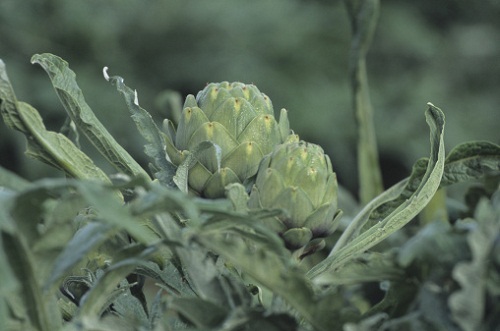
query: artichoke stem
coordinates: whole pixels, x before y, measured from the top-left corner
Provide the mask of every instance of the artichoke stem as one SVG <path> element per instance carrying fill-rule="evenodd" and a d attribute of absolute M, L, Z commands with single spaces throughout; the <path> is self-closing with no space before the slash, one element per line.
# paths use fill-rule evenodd
<path fill-rule="evenodd" d="M 374 198 L 383 191 L 382 177 L 378 157 L 375 130 L 373 120 L 373 112 L 369 95 L 368 80 L 366 68 L 366 54 L 370 45 L 378 16 L 379 6 L 379 0 L 345 0 L 351 23 L 353 36 L 352 37 L 350 52 L 350 72 L 353 95 L 353 104 L 358 130 L 358 167 L 360 191 L 359 196 L 361 203 L 365 204 Z"/>

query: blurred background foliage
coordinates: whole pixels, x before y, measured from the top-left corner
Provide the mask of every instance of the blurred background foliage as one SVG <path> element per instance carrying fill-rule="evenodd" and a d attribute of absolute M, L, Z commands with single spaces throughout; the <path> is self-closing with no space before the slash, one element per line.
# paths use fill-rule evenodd
<path fill-rule="evenodd" d="M 159 124 L 169 114 L 161 101 L 167 90 L 179 91 L 182 95 L 195 94 L 209 82 L 227 80 L 255 84 L 272 99 L 277 115 L 280 108 L 288 108 L 292 128 L 304 139 L 321 145 L 330 156 L 342 185 L 357 193 L 356 154 L 356 132 L 347 70 L 350 28 L 343 2 L 339 0 L 255 0 L 251 1 L 237 0 L 86 0 L 78 1 L 56 0 L 36 0 L 32 1 L 2 0 L 0 4 L 0 56 L 4 61 L 19 99 L 30 103 L 38 109 L 50 129 L 59 130 L 65 120 L 66 115 L 42 69 L 28 62 L 34 53 L 51 52 L 65 59 L 73 70 L 90 106 L 118 141 L 139 161 L 145 163 L 142 140 L 135 129 L 123 100 L 102 76 L 102 67 L 109 66 L 109 74 L 123 76 L 127 85 L 137 89 L 141 106 L 150 111 Z M 382 0 L 379 23 L 367 60 L 379 147 L 386 187 L 408 175 L 412 164 L 420 157 L 428 155 L 428 131 L 423 114 L 428 101 L 443 109 L 447 117 L 445 141 L 448 149 L 466 140 L 487 140 L 500 143 L 499 121 L 500 117 L 500 1 L 429 0 L 413 1 Z M 60 175 L 49 168 L 24 156 L 25 142 L 21 134 L 10 131 L 0 123 L 0 164 L 30 179 Z M 83 149 L 105 168 L 105 162 L 82 140 Z"/>

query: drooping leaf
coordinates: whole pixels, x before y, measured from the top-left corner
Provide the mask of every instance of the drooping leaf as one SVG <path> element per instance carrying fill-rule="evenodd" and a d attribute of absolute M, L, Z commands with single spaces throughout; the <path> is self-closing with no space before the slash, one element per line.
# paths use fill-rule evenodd
<path fill-rule="evenodd" d="M 12 129 L 18 130 L 26 136 L 28 143 L 28 155 L 63 171 L 72 177 L 86 179 L 93 179 L 105 182 L 110 182 L 105 173 L 95 165 L 89 157 L 81 151 L 65 136 L 61 134 L 46 130 L 41 117 L 37 110 L 27 103 L 17 101 L 17 100 L 7 75 L 4 64 L 0 59 L 0 112 L 6 124 Z"/>
<path fill-rule="evenodd" d="M 444 186 L 475 179 L 500 175 L 500 146 L 486 141 L 471 141 L 459 145 L 452 149 L 446 159 L 442 183 L 440 183 Z"/>
<path fill-rule="evenodd" d="M 412 219 L 425 207 L 439 187 L 444 168 L 445 155 L 443 138 L 444 130 L 444 115 L 440 109 L 429 103 L 428 108 L 425 114 L 427 122 L 430 128 L 430 136 L 431 148 L 430 157 L 426 171 L 418 187 L 409 198 L 393 209 L 391 213 L 385 218 L 360 234 L 342 247 L 337 247 L 337 250 L 332 250 L 330 256 L 311 269 L 308 273 L 309 278 L 315 278 L 320 274 L 329 270 L 334 270 L 350 259 L 374 246 L 405 225 Z"/>
<path fill-rule="evenodd" d="M 158 171 L 155 175 L 161 182 L 170 187 L 174 187 L 173 177 L 175 173 L 176 166 L 169 162 L 166 153 L 165 139 L 164 135 L 153 120 L 149 112 L 142 108 L 139 104 L 137 96 L 137 92 L 125 85 L 122 77 L 116 76 L 108 77 L 105 69 L 105 78 L 112 83 L 123 96 L 128 108 L 140 134 L 144 137 L 148 144 L 145 145 L 145 152 L 153 161 Z"/>
<path fill-rule="evenodd" d="M 92 143 L 115 168 L 133 177 L 142 176 L 149 179 L 149 176 L 143 168 L 132 158 L 128 152 L 123 149 L 97 118 L 86 102 L 82 92 L 76 81 L 76 75 L 69 67 L 67 62 L 52 54 L 46 53 L 44 54 L 37 54 L 32 57 L 31 62 L 39 64 L 47 73 L 60 100 L 64 106 L 70 118 Z"/>

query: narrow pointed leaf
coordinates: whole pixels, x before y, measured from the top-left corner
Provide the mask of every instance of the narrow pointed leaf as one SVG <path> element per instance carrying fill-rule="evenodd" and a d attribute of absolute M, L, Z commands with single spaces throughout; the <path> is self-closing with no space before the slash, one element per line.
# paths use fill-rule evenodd
<path fill-rule="evenodd" d="M 148 143 L 145 147 L 145 152 L 153 161 L 155 165 L 159 168 L 161 173 L 163 173 L 158 176 L 168 180 L 163 183 L 173 188 L 174 184 L 172 178 L 175 173 L 176 166 L 169 162 L 166 153 L 165 139 L 164 135 L 153 120 L 149 112 L 148 112 L 140 106 L 137 97 L 137 92 L 125 85 L 122 77 L 116 76 L 106 77 L 117 89 L 122 94 L 133 119 L 140 133 Z"/>

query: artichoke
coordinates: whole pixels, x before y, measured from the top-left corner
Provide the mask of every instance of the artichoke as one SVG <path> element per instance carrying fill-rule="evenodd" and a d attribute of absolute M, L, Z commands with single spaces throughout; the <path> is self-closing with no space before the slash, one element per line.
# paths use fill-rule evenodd
<path fill-rule="evenodd" d="M 196 98 L 192 95 L 187 96 L 176 131 L 172 122 L 167 121 L 167 154 L 173 164 L 178 167 L 176 177 L 177 181 L 187 180 L 187 187 L 189 191 L 206 198 L 218 198 L 224 196 L 224 189 L 228 184 L 237 183 L 250 187 L 263 157 L 271 152 L 275 146 L 284 142 L 290 134 L 289 124 L 286 110 L 281 110 L 279 122 L 275 120 L 273 107 L 270 99 L 252 84 L 222 82 L 209 84 L 197 94 Z M 183 171 L 187 176 L 179 175 Z"/>
<path fill-rule="evenodd" d="M 294 141 L 277 146 L 273 152 L 264 158 L 260 164 L 255 184 L 252 189 L 248 203 L 249 209 L 274 209 L 278 208 L 284 211 L 283 215 L 266 220 L 265 224 L 269 226 L 283 238 L 287 248 L 294 250 L 304 246 L 314 239 L 326 237 L 334 231 L 338 223 L 334 221 L 341 214 L 337 207 L 337 182 L 336 175 L 332 170 L 331 161 L 320 146 L 302 141 Z"/>

